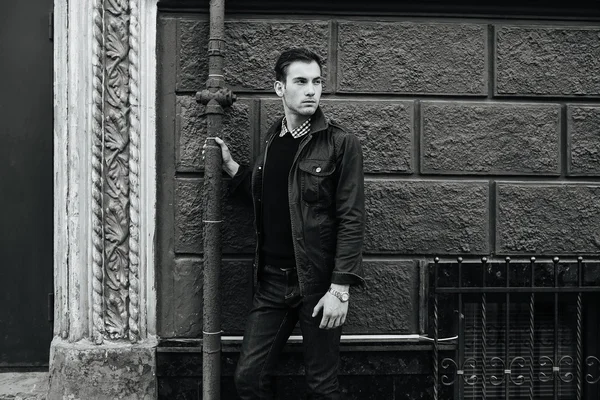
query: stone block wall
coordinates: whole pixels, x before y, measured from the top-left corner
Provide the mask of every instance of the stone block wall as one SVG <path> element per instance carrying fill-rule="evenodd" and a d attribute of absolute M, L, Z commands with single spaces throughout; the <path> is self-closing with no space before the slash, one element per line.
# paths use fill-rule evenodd
<path fill-rule="evenodd" d="M 258 155 L 263 132 L 282 111 L 272 88 L 274 63 L 279 51 L 289 46 L 304 45 L 319 53 L 325 60 L 323 110 L 361 139 L 365 158 L 367 220 L 364 259 L 370 290 L 355 292 L 345 333 L 421 333 L 426 310 L 420 309 L 423 280 L 419 263 L 437 255 L 444 257 L 598 255 L 600 243 L 600 28 L 575 22 L 499 20 L 388 18 L 384 21 L 327 17 L 296 20 L 265 16 L 253 18 L 227 17 L 225 79 L 239 99 L 226 113 L 224 135 L 237 159 L 248 164 Z M 207 77 L 208 20 L 206 15 L 166 14 L 159 17 L 159 129 L 158 316 L 160 337 L 201 338 L 202 178 L 201 148 L 206 134 L 202 107 L 193 99 Z M 241 334 L 251 297 L 251 269 L 254 244 L 251 209 L 227 199 L 224 193 L 223 294 L 225 334 Z"/>

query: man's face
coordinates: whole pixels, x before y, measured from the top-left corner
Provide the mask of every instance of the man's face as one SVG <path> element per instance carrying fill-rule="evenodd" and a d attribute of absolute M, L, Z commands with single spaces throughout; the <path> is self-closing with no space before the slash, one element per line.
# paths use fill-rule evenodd
<path fill-rule="evenodd" d="M 308 63 L 300 61 L 295 61 L 288 66 L 285 83 L 281 82 L 275 82 L 275 88 L 276 92 L 283 100 L 284 107 L 287 111 L 300 116 L 310 116 L 314 114 L 319 104 L 322 90 L 321 70 L 315 61 Z"/>

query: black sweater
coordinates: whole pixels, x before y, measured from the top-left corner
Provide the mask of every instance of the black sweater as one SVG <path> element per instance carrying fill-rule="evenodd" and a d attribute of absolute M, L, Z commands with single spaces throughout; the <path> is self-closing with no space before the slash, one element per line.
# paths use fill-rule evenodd
<path fill-rule="evenodd" d="M 264 166 L 264 174 L 262 204 L 263 226 L 263 243 L 262 247 L 265 263 L 279 267 L 295 267 L 295 262 L 289 209 L 288 190 L 288 176 L 300 142 L 304 137 L 294 139 L 290 133 L 286 133 L 283 137 L 276 135 L 269 147 L 266 164 Z"/>

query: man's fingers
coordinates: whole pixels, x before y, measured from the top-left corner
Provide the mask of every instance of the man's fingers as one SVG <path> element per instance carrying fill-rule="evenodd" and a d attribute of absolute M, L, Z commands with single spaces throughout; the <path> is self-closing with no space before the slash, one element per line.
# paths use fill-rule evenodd
<path fill-rule="evenodd" d="M 223 149 L 227 149 L 227 147 L 224 141 L 218 137 L 214 137 L 215 142 Z M 205 144 L 204 142 L 203 148 L 205 148 L 207 144 L 207 140 L 209 139 L 205 139 Z"/>
<path fill-rule="evenodd" d="M 327 328 L 329 329 L 333 329 L 337 327 L 338 325 L 338 318 L 331 317 L 333 318 L 330 318 Z"/>
<path fill-rule="evenodd" d="M 329 322 L 329 318 L 324 314 L 320 323 L 319 327 L 322 329 L 326 329 Z"/>
<path fill-rule="evenodd" d="M 343 315 L 341 319 L 340 326 L 345 324 L 346 319 L 346 315 Z"/>
<path fill-rule="evenodd" d="M 312 317 L 315 317 L 323 307 L 323 302 L 321 298 L 313 310 Z"/>

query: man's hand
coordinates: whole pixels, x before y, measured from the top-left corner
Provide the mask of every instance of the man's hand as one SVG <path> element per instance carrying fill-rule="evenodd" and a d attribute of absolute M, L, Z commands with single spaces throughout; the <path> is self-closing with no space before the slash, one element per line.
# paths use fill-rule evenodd
<path fill-rule="evenodd" d="M 323 310 L 323 315 L 319 327 L 322 329 L 334 329 L 343 325 L 345 322 L 348 310 L 348 302 L 341 302 L 337 297 L 327 291 L 324 296 L 319 301 L 313 310 L 312 317 L 316 317 L 321 309 Z M 350 285 L 340 285 L 332 284 L 331 287 L 339 291 L 348 291 Z"/>
<path fill-rule="evenodd" d="M 225 172 L 231 177 L 235 176 L 239 168 L 239 164 L 234 161 L 228 148 L 226 144 L 221 138 L 215 137 L 215 142 L 221 147 L 222 157 L 222 167 Z M 204 161 L 205 155 L 206 144 L 207 146 L 206 140 L 203 146 L 202 154 L 202 158 Z"/>

